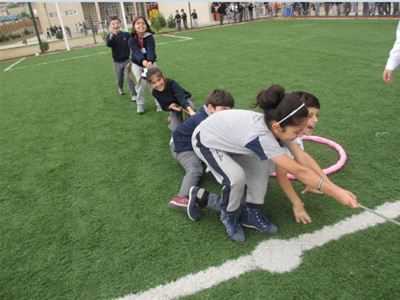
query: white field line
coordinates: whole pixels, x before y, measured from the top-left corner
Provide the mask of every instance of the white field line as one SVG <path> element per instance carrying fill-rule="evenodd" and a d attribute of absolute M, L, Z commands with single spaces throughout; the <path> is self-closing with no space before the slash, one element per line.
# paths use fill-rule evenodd
<path fill-rule="evenodd" d="M 162 45 L 164 45 L 176 43 L 190 41 L 186 39 L 181 39 L 183 40 L 178 40 L 163 42 L 157 43 L 157 46 Z"/>
<path fill-rule="evenodd" d="M 12 69 L 12 68 L 26 59 L 26 57 L 23 57 L 21 58 L 17 61 L 12 64 L 5 69 L 4 68 L 4 72 L 7 72 Z"/>
<path fill-rule="evenodd" d="M 188 40 L 192 40 L 193 39 L 192 37 L 184 36 L 175 35 L 169 34 L 161 34 L 161 36 L 165 36 L 173 38 Z"/>
<path fill-rule="evenodd" d="M 44 62 L 36 64 L 28 65 L 21 67 L 14 68 L 14 70 L 19 70 L 27 68 L 36 66 L 40 66 L 57 63 L 76 60 L 78 59 L 87 58 L 93 56 L 109 53 L 109 51 L 100 51 L 95 53 L 86 55 L 76 56 L 57 60 L 46 62 Z M 167 42 L 162 42 L 156 44 L 158 45 L 164 45 L 178 42 L 182 42 L 191 40 L 194 38 L 188 37 L 169 35 L 165 35 L 171 37 L 178 38 L 178 40 Z M 18 63 L 27 58 L 22 58 L 18 61 L 4 70 L 4 73 L 8 71 Z"/>
<path fill-rule="evenodd" d="M 20 67 L 15 68 L 14 70 L 19 70 L 31 67 L 40 66 L 57 63 L 63 62 L 76 60 L 80 59 L 104 54 L 108 53 L 108 51 L 100 51 L 92 54 L 84 55 L 83 55 L 71 57 L 45 62 L 40 63 L 36 64 L 28 65 Z"/>
<path fill-rule="evenodd" d="M 136 294 L 131 294 L 117 299 L 119 300 L 173 299 L 194 294 L 217 285 L 222 282 L 236 278 L 245 273 L 256 270 L 263 270 L 275 273 L 282 273 L 291 271 L 298 267 L 301 263 L 304 252 L 323 246 L 331 241 L 338 240 L 342 237 L 386 222 L 387 221 L 365 210 L 364 212 L 345 219 L 333 225 L 326 226 L 319 230 L 312 233 L 303 234 L 288 240 L 270 240 L 259 243 L 253 252 L 248 255 L 227 261 L 221 265 L 211 267 L 205 270 L 192 274 L 187 275 L 174 281 Z M 400 201 L 388 202 L 376 208 L 375 211 L 390 218 L 396 218 L 400 216 Z M 392 230 L 398 230 L 396 226 Z"/>

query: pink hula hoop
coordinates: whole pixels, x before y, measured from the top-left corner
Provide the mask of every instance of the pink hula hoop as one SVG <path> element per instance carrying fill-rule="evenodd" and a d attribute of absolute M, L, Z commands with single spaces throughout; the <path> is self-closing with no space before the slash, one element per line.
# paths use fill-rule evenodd
<path fill-rule="evenodd" d="M 337 152 L 339 158 L 335 164 L 324 169 L 323 168 L 323 172 L 327 175 L 329 175 L 337 172 L 343 168 L 347 160 L 347 155 L 345 151 L 341 145 L 329 139 L 318 136 L 304 136 L 302 137 L 303 141 L 310 141 L 325 145 L 326 145 Z M 292 180 L 297 179 L 292 174 L 288 174 L 288 178 Z M 276 176 L 276 175 L 275 171 L 272 175 L 272 176 Z"/>

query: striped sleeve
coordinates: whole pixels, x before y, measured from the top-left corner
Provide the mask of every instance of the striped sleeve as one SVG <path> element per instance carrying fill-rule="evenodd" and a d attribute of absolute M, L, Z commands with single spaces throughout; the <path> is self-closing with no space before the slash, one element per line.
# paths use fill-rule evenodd
<path fill-rule="evenodd" d="M 256 154 L 260 159 L 261 160 L 268 160 L 280 155 L 286 154 L 285 148 L 280 146 L 278 142 L 272 137 L 268 135 L 263 135 L 265 136 L 260 136 L 246 144 L 245 148 L 247 148 Z"/>

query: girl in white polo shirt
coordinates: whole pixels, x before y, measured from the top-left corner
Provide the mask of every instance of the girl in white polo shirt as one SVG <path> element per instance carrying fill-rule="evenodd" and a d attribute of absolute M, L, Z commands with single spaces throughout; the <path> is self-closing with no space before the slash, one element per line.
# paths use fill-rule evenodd
<path fill-rule="evenodd" d="M 350 192 L 336 185 L 327 178 L 318 174 L 313 170 L 302 165 L 288 155 L 286 148 L 290 150 L 295 158 L 299 155 L 297 147 L 293 147 L 292 143 L 303 131 L 307 123 L 308 111 L 299 93 L 291 93 L 285 94 L 284 88 L 274 85 L 269 88 L 260 92 L 256 101 L 264 113 L 244 110 L 234 110 L 224 111 L 209 117 L 198 126 L 192 136 L 192 143 L 194 151 L 206 165 L 218 182 L 222 184 L 221 213 L 220 218 L 225 227 L 228 236 L 234 241 L 244 241 L 245 237 L 242 226 L 254 228 L 262 232 L 273 233 L 277 231 L 277 227 L 270 222 L 263 214 L 262 208 L 273 163 L 293 174 L 306 185 L 312 187 L 335 199 L 339 202 L 353 208 L 358 207 L 357 197 Z M 200 206 L 195 197 L 190 197 L 187 212 L 190 219 L 195 220 L 200 217 Z M 191 194 L 197 192 L 192 190 Z"/>

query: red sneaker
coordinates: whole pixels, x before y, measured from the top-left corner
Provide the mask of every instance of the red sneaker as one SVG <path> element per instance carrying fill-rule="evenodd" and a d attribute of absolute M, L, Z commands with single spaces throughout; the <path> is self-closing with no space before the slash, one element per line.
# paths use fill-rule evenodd
<path fill-rule="evenodd" d="M 186 197 L 178 196 L 174 196 L 169 202 L 168 206 L 171 208 L 186 208 L 188 203 L 188 198 Z"/>

